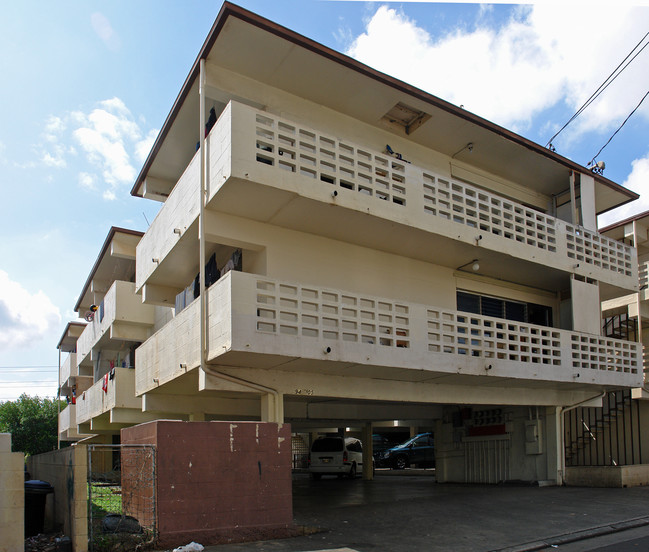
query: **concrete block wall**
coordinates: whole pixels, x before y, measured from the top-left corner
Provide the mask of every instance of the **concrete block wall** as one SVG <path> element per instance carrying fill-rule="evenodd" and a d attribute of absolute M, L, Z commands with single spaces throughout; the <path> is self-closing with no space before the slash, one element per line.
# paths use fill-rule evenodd
<path fill-rule="evenodd" d="M 0 440 L 0 552 L 22 552 L 24 548 L 24 453 L 11 451 L 11 434 L 1 432 Z"/>
<path fill-rule="evenodd" d="M 157 448 L 157 505 L 159 546 L 168 548 L 194 541 L 205 545 L 236 541 L 253 540 L 283 536 L 282 531 L 291 531 L 292 523 L 291 441 L 290 426 L 286 424 L 255 422 L 186 422 L 161 420 L 123 429 L 121 433 L 121 444 L 154 444 Z"/>
<path fill-rule="evenodd" d="M 28 469 L 33 479 L 38 479 L 49 482 L 54 488 L 54 493 L 47 498 L 48 502 L 53 499 L 53 523 L 55 527 L 62 527 L 63 533 L 71 538 L 74 552 L 86 552 L 88 547 L 87 488 L 87 447 L 82 445 L 75 446 L 28 457 Z M 46 507 L 46 524 L 48 511 Z"/>

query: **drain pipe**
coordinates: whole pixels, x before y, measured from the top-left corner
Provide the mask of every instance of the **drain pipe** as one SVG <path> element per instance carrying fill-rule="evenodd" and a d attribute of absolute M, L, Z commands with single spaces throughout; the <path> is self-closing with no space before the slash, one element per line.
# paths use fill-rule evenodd
<path fill-rule="evenodd" d="M 199 278 L 200 300 L 200 367 L 205 373 L 223 380 L 238 384 L 262 393 L 269 394 L 274 397 L 274 415 L 276 423 L 283 423 L 283 418 L 280 406 L 280 395 L 277 390 L 247 381 L 212 369 L 207 362 L 207 348 L 208 332 L 207 327 L 208 311 L 208 304 L 205 285 L 205 222 L 204 211 L 207 197 L 206 172 L 207 156 L 205 146 L 205 94 L 206 82 L 205 59 L 201 58 L 199 64 L 199 134 L 200 164 L 199 187 Z"/>
<path fill-rule="evenodd" d="M 559 445 L 557 453 L 560 460 L 559 464 L 560 470 L 559 469 L 560 480 L 556 482 L 559 486 L 564 484 L 565 464 L 565 421 L 564 414 L 596 399 L 604 399 L 608 392 L 604 391 L 597 395 L 579 402 L 573 405 L 566 407 L 559 407 L 558 413 L 559 423 Z"/>
<path fill-rule="evenodd" d="M 61 381 L 61 350 L 59 346 L 58 351 L 58 370 L 57 393 L 57 450 L 61 449 L 60 426 L 60 403 Z"/>

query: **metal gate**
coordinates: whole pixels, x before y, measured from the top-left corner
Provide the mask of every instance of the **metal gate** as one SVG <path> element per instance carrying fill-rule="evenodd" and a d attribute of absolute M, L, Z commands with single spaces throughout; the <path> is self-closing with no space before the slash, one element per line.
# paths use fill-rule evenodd
<path fill-rule="evenodd" d="M 469 483 L 482 483 L 493 484 L 502 482 L 510 479 L 510 440 L 509 435 L 497 435 L 499 436 L 469 437 L 464 439 L 465 481 Z"/>
<path fill-rule="evenodd" d="M 87 448 L 88 452 L 88 524 L 89 550 L 93 552 L 117 549 L 132 549 L 144 543 L 154 543 L 156 536 L 156 474 L 155 447 L 151 445 L 109 445 L 89 444 Z"/>

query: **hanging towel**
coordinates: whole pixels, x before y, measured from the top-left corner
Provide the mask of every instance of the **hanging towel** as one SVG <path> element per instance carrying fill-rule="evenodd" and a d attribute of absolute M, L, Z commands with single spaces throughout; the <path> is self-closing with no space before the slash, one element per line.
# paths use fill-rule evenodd
<path fill-rule="evenodd" d="M 105 392 L 103 393 L 107 393 L 109 377 L 109 374 L 107 373 L 103 376 L 102 389 Z"/>

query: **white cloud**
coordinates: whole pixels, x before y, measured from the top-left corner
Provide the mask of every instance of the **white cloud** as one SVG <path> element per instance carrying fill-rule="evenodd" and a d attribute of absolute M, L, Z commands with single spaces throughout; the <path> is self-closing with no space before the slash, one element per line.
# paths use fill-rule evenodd
<path fill-rule="evenodd" d="M 67 164 L 63 156 L 63 152 L 58 147 L 54 149 L 54 155 L 48 152 L 44 152 L 41 159 L 44 164 L 51 167 L 58 168 L 64 168 Z"/>
<path fill-rule="evenodd" d="M 121 42 L 119 37 L 112 27 L 107 17 L 99 12 L 91 14 L 91 25 L 94 31 L 97 35 L 106 45 L 110 50 L 115 51 L 119 49 L 121 45 Z"/>
<path fill-rule="evenodd" d="M 11 280 L 5 271 L 0 270 L 0 349 L 19 348 L 32 345 L 41 339 L 60 324 L 61 318 L 59 310 L 41 290 L 33 294 L 28 291 L 19 283 Z"/>
<path fill-rule="evenodd" d="M 78 178 L 79 184 L 83 187 L 92 190 L 96 189 L 95 180 L 94 175 L 84 172 L 80 172 Z"/>
<path fill-rule="evenodd" d="M 369 20 L 365 32 L 356 38 L 347 53 L 363 62 L 505 126 L 517 128 L 526 127 L 536 114 L 563 101 L 576 110 L 608 75 L 644 34 L 649 23 L 649 11 L 629 7 L 596 5 L 587 10 L 575 5 L 535 5 L 512 11 L 512 17 L 497 30 L 481 23 L 472 31 L 457 30 L 449 34 L 433 36 L 401 12 L 381 6 Z M 578 132 L 595 128 L 603 131 L 619 123 L 620 118 L 629 112 L 649 86 L 649 72 L 644 70 L 649 54 L 648 48 L 575 125 Z M 644 114 L 649 115 L 649 107 L 645 107 Z"/>
<path fill-rule="evenodd" d="M 633 161 L 631 173 L 623 184 L 624 187 L 631 190 L 641 195 L 639 199 L 610 211 L 598 217 L 598 225 L 600 228 L 640 213 L 649 210 L 649 194 L 644 194 L 649 180 L 649 153 L 644 157 Z"/>
<path fill-rule="evenodd" d="M 57 136 L 65 130 L 66 126 L 63 120 L 59 117 L 54 116 L 50 116 L 46 121 L 45 128 L 43 133 L 44 137 L 47 141 L 54 142 L 57 140 Z"/>
<path fill-rule="evenodd" d="M 100 189 L 100 180 L 106 185 L 100 191 L 104 199 L 113 200 L 117 197 L 119 188 L 132 183 L 137 175 L 134 163 L 142 163 L 159 131 L 154 129 L 149 131 L 145 135 L 127 107 L 120 98 L 115 97 L 97 103 L 96 107 L 87 112 L 73 111 L 61 117 L 51 116 L 46 122 L 43 136 L 47 144 L 47 149 L 41 154 L 41 161 L 51 167 L 61 168 L 66 166 L 66 156 L 77 155 L 75 144 L 84 155 L 90 166 L 99 172 L 100 178 L 85 169 L 78 173 L 79 184 L 88 189 Z"/>
<path fill-rule="evenodd" d="M 112 190 L 105 190 L 102 197 L 106 200 L 109 201 L 113 201 L 116 199 L 116 195 L 115 194 Z"/>

